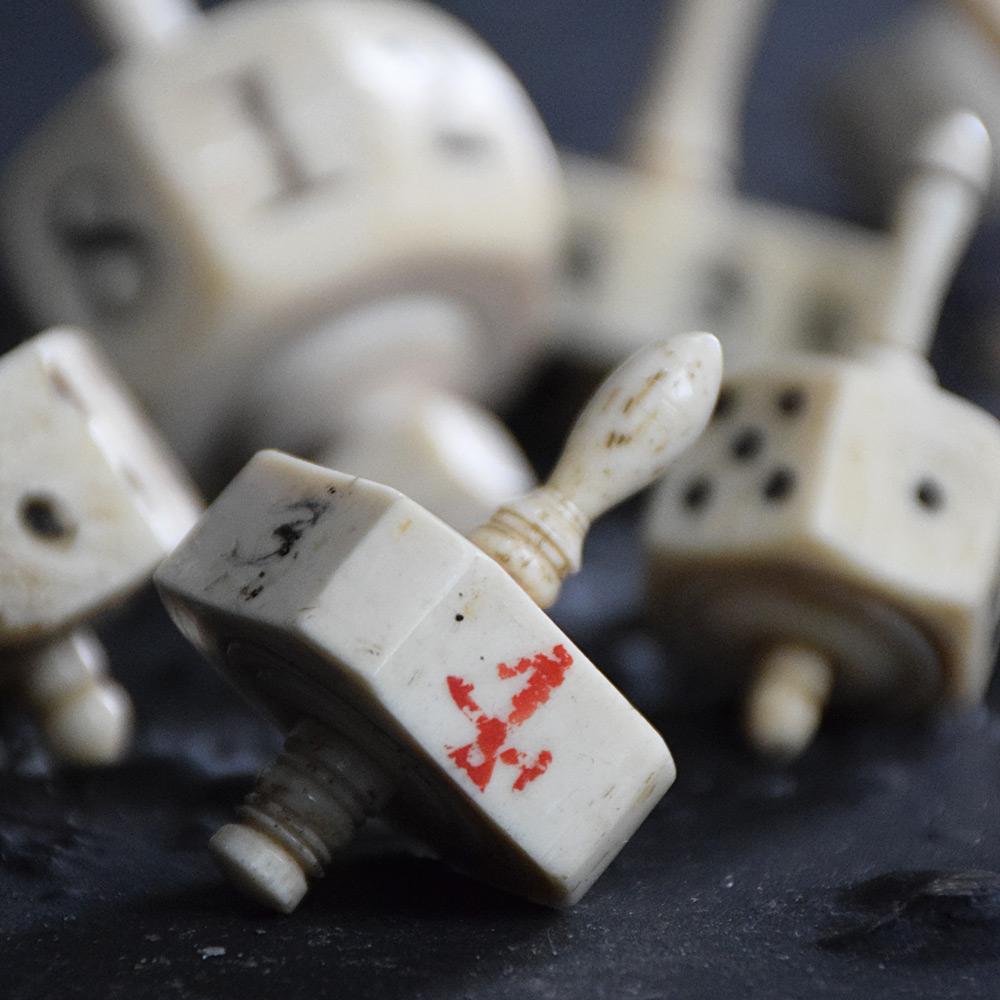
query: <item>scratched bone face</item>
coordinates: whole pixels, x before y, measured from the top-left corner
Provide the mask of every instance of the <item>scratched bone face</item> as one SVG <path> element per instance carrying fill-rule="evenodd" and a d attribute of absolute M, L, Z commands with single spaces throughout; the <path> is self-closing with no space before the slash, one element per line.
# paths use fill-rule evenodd
<path fill-rule="evenodd" d="M 993 595 L 1000 556 L 1000 431 L 994 418 L 929 382 L 870 369 L 856 363 L 802 356 L 764 370 L 745 371 L 728 380 L 715 415 L 699 446 L 679 461 L 656 496 L 647 530 L 654 572 L 661 585 L 653 600 L 668 603 L 689 578 L 717 592 L 728 577 L 733 587 L 763 591 L 771 579 L 797 580 L 798 598 L 788 597 L 784 619 L 759 611 L 758 618 L 793 636 L 795 629 L 828 631 L 823 615 L 861 616 L 858 608 L 845 600 L 849 592 L 880 601 L 900 615 L 897 631 L 916 629 L 924 638 L 909 643 L 944 661 L 945 687 L 952 698 L 979 696 L 992 664 L 989 652 L 996 611 Z M 828 610 L 814 614 L 794 613 L 795 600 Z M 851 656 L 863 649 L 856 636 Z"/>
<path fill-rule="evenodd" d="M 0 394 L 7 417 L 0 425 L 0 540 L 5 554 L 0 567 L 0 645 L 29 641 L 66 628 L 124 595 L 144 580 L 197 517 L 197 505 L 174 466 L 91 345 L 76 333 L 61 331 L 39 336 L 0 359 Z"/>
<path fill-rule="evenodd" d="M 571 159 L 567 164 L 571 217 L 563 264 L 558 318 L 569 348 L 608 365 L 660 335 L 664 327 L 712 330 L 723 342 L 728 364 L 748 360 L 761 352 L 794 348 L 838 352 L 862 336 L 878 299 L 880 277 L 888 256 L 888 241 L 863 230 L 773 206 L 746 201 L 712 190 L 675 186 L 617 168 Z"/>
<path fill-rule="evenodd" d="M 496 563 L 437 519 L 395 491 L 273 453 L 261 453 L 220 497 L 207 516 L 158 574 L 158 584 L 187 636 L 214 658 L 237 685 L 288 724 L 308 713 L 334 728 L 347 730 L 398 776 L 399 799 L 446 855 L 486 878 L 549 903 L 565 904 L 579 898 L 669 785 L 674 769 L 661 739 Z"/>
<path fill-rule="evenodd" d="M 551 145 L 525 94 L 495 56 L 454 20 L 418 3 L 297 0 L 292 3 L 228 3 L 174 43 L 123 57 L 89 82 L 29 141 L 9 173 L 3 197 L 5 241 L 15 284 L 42 319 L 84 323 L 106 337 L 105 344 L 148 400 L 169 402 L 168 388 L 186 376 L 182 364 L 221 363 L 286 333 L 315 328 L 339 310 L 384 294 L 434 293 L 461 298 L 476 315 L 468 336 L 484 335 L 499 377 L 511 353 L 519 356 L 543 294 L 557 226 L 558 182 Z"/>

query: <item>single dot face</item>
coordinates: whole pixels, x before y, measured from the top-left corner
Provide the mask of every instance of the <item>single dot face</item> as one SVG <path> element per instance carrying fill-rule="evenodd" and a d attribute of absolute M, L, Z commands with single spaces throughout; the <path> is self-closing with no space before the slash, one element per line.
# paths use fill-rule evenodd
<path fill-rule="evenodd" d="M 687 484 L 682 493 L 682 502 L 685 509 L 692 512 L 700 511 L 706 507 L 712 497 L 712 482 L 706 477 L 702 476 L 694 479 Z"/>
<path fill-rule="evenodd" d="M 776 400 L 777 410 L 783 415 L 789 417 L 797 416 L 804 411 L 807 400 L 805 392 L 798 388 L 791 387 L 781 391 Z"/>
<path fill-rule="evenodd" d="M 23 497 L 19 510 L 22 523 L 31 534 L 40 540 L 48 542 L 68 541 L 75 533 L 76 528 L 71 519 L 56 498 L 43 494 L 34 494 Z"/>
<path fill-rule="evenodd" d="M 919 505 L 929 511 L 938 511 L 943 507 L 945 499 L 943 490 L 938 482 L 930 477 L 925 477 L 919 481 L 915 489 L 915 497 Z"/>
<path fill-rule="evenodd" d="M 771 472 L 765 481 L 763 488 L 763 495 L 768 502 L 781 502 L 789 498 L 794 491 L 796 483 L 794 471 L 786 467 L 779 467 Z"/>
<path fill-rule="evenodd" d="M 733 412 L 737 401 L 735 392 L 731 387 L 724 386 L 720 391 L 712 417 L 713 420 L 723 420 Z"/>
<path fill-rule="evenodd" d="M 764 447 L 764 435 L 758 428 L 746 428 L 738 433 L 731 443 L 730 449 L 733 457 L 739 461 L 749 461 L 758 456 Z"/>

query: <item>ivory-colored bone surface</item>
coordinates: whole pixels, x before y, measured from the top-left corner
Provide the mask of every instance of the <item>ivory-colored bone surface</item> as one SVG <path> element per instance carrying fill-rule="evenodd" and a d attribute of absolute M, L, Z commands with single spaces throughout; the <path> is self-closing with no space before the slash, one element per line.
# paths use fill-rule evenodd
<path fill-rule="evenodd" d="M 242 444 L 244 457 L 263 444 L 321 452 L 349 430 L 338 418 L 369 388 L 419 384 L 489 403 L 511 389 L 541 347 L 555 270 L 562 195 L 554 150 L 527 95 L 496 55 L 459 23 L 430 5 L 394 0 L 232 0 L 203 15 L 178 0 L 157 7 L 183 26 L 158 34 L 159 14 L 134 0 L 89 0 L 119 44 L 117 55 L 50 116 L 14 157 L 0 192 L 0 238 L 14 289 L 40 322 L 76 322 L 94 331 L 186 461 L 203 470 Z M 416 491 L 437 473 L 431 462 L 410 469 Z M 370 358 L 380 358 L 375 384 Z"/>
<path fill-rule="evenodd" d="M 745 720 L 751 744 L 763 752 L 789 758 L 804 750 L 818 727 L 828 698 L 894 712 L 973 702 L 987 689 L 1000 632 L 1000 424 L 992 415 L 938 387 L 924 355 L 950 277 L 962 254 L 989 184 L 990 143 L 978 118 L 956 112 L 931 125 L 911 155 L 913 165 L 897 206 L 892 258 L 875 324 L 856 345 L 856 359 L 799 354 L 748 365 L 729 375 L 712 421 L 698 446 L 681 459 L 654 496 L 647 527 L 651 610 L 692 661 L 730 687 L 749 689 Z"/>
<path fill-rule="evenodd" d="M 668 6 L 673 17 L 656 52 L 620 165 L 566 156 L 570 210 L 556 319 L 562 351 L 603 368 L 671 329 L 707 328 L 720 336 L 730 364 L 795 348 L 836 352 L 861 338 L 877 304 L 892 249 L 882 235 L 834 219 L 742 197 L 734 184 L 741 145 L 740 129 L 745 83 L 771 4 L 765 0 L 734 4 L 719 0 L 688 0 Z"/>
<path fill-rule="evenodd" d="M 0 359 L 0 398 L 9 417 L 0 426 L 0 540 L 4 554 L 0 570 L 0 645 L 9 661 L 14 690 L 27 702 L 56 757 L 79 764 L 107 763 L 119 758 L 128 746 L 132 710 L 126 693 L 108 677 L 105 657 L 95 637 L 78 625 L 135 591 L 196 520 L 200 506 L 181 472 L 90 340 L 75 331 L 63 330 L 41 334 Z"/>
<path fill-rule="evenodd" d="M 673 763 L 662 740 L 535 603 L 553 601 L 562 578 L 580 565 L 566 554 L 578 553 L 591 518 L 649 482 L 703 427 L 719 390 L 720 354 L 716 339 L 701 333 L 648 347 L 614 374 L 583 413 L 551 480 L 520 501 L 514 500 L 467 540 L 404 495 L 388 487 L 267 451 L 259 454 L 214 503 L 200 524 L 157 572 L 158 585 L 178 626 L 239 688 L 290 732 L 285 752 L 264 775 L 239 812 L 241 822 L 225 826 L 212 841 L 224 872 L 255 899 L 287 913 L 367 814 L 384 809 L 424 835 L 450 862 L 502 887 L 552 905 L 570 905 L 586 892 L 674 779 Z"/>

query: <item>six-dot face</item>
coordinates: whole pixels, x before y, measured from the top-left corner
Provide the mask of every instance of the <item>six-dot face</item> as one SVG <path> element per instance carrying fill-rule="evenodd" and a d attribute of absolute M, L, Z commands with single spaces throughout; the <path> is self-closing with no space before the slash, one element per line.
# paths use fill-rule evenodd
<path fill-rule="evenodd" d="M 741 200 L 713 191 L 673 187 L 664 181 L 573 158 L 567 162 L 570 198 L 570 227 L 564 246 L 559 322 L 568 349 L 602 363 L 613 363 L 663 332 L 665 325 L 678 329 L 704 328 L 720 336 L 729 364 L 768 351 L 797 347 L 820 352 L 838 352 L 863 335 L 878 300 L 880 277 L 888 261 L 890 245 L 883 237 L 825 219 L 817 219 L 779 207 Z"/>
<path fill-rule="evenodd" d="M 213 365 L 212 396 L 243 385 L 253 372 L 249 359 L 284 335 L 321 326 L 341 311 L 387 295 L 437 294 L 457 299 L 473 316 L 468 332 L 494 387 L 519 368 L 543 328 L 537 321 L 555 255 L 560 193 L 553 149 L 528 98 L 501 61 L 459 23 L 428 6 L 384 0 L 301 0 L 254 4 L 232 0 L 168 43 L 121 58 L 92 79 L 30 139 L 7 177 L 0 217 L 13 282 L 43 322 L 76 322 L 93 330 L 160 418 L 169 421 L 181 382 L 192 406 L 201 406 L 197 375 Z"/>
<path fill-rule="evenodd" d="M 0 541 L 5 555 L 0 567 L 0 646 L 38 640 L 92 614 L 141 583 L 196 519 L 199 508 L 186 483 L 86 338 L 66 331 L 41 335 L 0 359 L 0 398 L 8 418 L 0 422 Z"/>
<path fill-rule="evenodd" d="M 898 610 L 928 636 L 946 665 L 946 684 L 952 696 L 981 692 L 992 660 L 987 650 L 996 613 L 990 599 L 1000 559 L 1000 428 L 993 417 L 929 382 L 847 361 L 804 355 L 742 370 L 731 376 L 721 394 L 714 416 L 700 443 L 679 461 L 658 491 L 649 517 L 648 538 L 655 575 L 669 589 L 653 601 L 667 603 L 687 572 L 716 573 L 721 581 L 737 567 L 752 576 L 775 572 L 813 578 Z"/>

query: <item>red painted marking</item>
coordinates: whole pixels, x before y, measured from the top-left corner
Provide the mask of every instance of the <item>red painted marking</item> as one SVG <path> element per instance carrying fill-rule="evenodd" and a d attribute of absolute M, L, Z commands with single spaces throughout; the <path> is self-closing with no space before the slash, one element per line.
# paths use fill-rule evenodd
<path fill-rule="evenodd" d="M 525 763 L 528 755 L 511 746 L 505 746 L 509 730 L 523 724 L 549 699 L 553 690 L 562 684 L 573 659 L 563 645 L 557 645 L 550 656 L 543 653 L 519 660 L 513 667 L 501 662 L 497 667 L 498 676 L 503 680 L 531 672 L 524 687 L 513 695 L 511 702 L 512 709 L 506 719 L 490 716 L 481 710 L 472 696 L 474 685 L 456 676 L 447 677 L 448 690 L 456 706 L 477 726 L 476 741 L 457 748 L 448 748 L 450 757 L 460 769 L 465 771 L 480 791 L 484 791 L 493 777 L 497 761 L 520 769 L 512 787 L 514 791 L 520 791 L 546 771 L 553 758 L 550 750 L 542 750 L 532 763 Z"/>
<path fill-rule="evenodd" d="M 551 751 L 543 750 L 539 754 L 534 764 L 522 767 L 520 773 L 513 786 L 513 790 L 520 791 L 529 783 L 545 773 L 552 759 Z"/>
<path fill-rule="evenodd" d="M 449 691 L 453 700 L 460 709 L 466 714 L 480 712 L 479 707 L 471 697 L 473 685 L 465 682 L 460 678 L 450 675 L 447 679 Z"/>
<path fill-rule="evenodd" d="M 537 709 L 548 701 L 551 691 L 562 684 L 567 670 L 573 661 L 564 646 L 560 645 L 553 649 L 555 660 L 541 653 L 529 661 L 521 660 L 513 670 L 517 673 L 522 673 L 528 668 L 521 665 L 528 662 L 534 669 L 525 688 L 514 696 L 512 700 L 514 710 L 507 720 L 514 725 L 520 725 L 533 715 Z M 503 663 L 497 667 L 501 677 L 506 676 L 501 668 L 506 668 Z"/>

